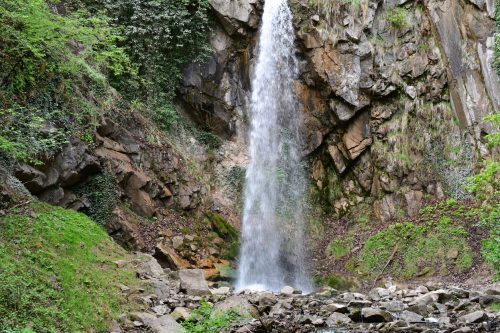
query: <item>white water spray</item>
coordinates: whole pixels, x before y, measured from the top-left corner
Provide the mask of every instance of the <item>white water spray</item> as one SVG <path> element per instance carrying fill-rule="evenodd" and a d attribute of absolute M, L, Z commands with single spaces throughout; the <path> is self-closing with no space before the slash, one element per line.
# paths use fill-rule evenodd
<path fill-rule="evenodd" d="M 307 292 L 310 286 L 304 265 L 304 234 L 305 230 L 304 203 L 305 175 L 300 155 L 300 139 L 298 127 L 300 117 L 292 87 L 293 80 L 297 72 L 297 63 L 294 53 L 294 31 L 292 23 L 292 15 L 286 0 L 266 0 L 259 44 L 259 52 L 252 87 L 250 149 L 250 163 L 247 169 L 246 179 L 241 252 L 237 286 L 238 290 L 246 289 L 278 291 L 287 284 Z"/>

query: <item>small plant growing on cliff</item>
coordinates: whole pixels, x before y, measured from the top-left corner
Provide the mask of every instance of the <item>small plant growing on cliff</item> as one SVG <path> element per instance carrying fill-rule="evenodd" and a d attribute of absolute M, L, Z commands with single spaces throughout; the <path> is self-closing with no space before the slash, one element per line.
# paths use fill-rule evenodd
<path fill-rule="evenodd" d="M 485 165 L 482 172 L 468 179 L 469 183 L 466 188 L 476 195 L 478 199 L 482 201 L 482 206 L 479 212 L 480 220 L 480 224 L 490 229 L 490 237 L 483 241 L 482 254 L 486 262 L 490 264 L 495 270 L 498 278 L 500 278 L 500 160 L 495 152 L 500 148 L 500 132 L 497 131 L 490 134 L 485 137 L 488 145 L 493 151 L 492 158 L 485 161 Z M 492 122 L 497 128 L 500 126 L 500 113 L 496 113 L 485 118 L 484 120 Z"/>
<path fill-rule="evenodd" d="M 393 8 L 387 12 L 386 17 L 387 20 L 391 25 L 394 28 L 400 29 L 408 26 L 408 12 L 405 8 L 399 7 L 395 7 L 397 8 Z"/>

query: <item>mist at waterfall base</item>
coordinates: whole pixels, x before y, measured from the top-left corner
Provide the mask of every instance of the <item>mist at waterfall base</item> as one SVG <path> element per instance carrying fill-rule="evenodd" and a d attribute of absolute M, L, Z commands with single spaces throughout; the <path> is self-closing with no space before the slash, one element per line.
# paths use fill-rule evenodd
<path fill-rule="evenodd" d="M 260 34 L 258 55 L 252 87 L 250 144 L 249 148 L 250 160 L 246 174 L 245 197 L 242 230 L 242 242 L 236 290 L 248 289 L 256 291 L 262 290 L 277 291 L 287 285 L 308 292 L 312 288 L 304 263 L 304 237 L 305 233 L 304 198 L 306 181 L 303 163 L 300 156 L 299 111 L 292 87 L 293 80 L 297 73 L 297 61 L 294 54 L 294 31 L 292 23 L 292 14 L 286 0 L 266 0 Z"/>

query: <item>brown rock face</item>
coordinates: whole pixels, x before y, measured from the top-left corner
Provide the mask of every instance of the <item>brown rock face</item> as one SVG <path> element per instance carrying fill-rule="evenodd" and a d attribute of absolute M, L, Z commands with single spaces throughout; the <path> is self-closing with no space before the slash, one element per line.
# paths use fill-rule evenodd
<path fill-rule="evenodd" d="M 347 130 L 342 139 L 344 144 L 348 151 L 350 160 L 354 160 L 369 147 L 372 143 L 371 130 L 369 122 L 369 114 L 365 113 L 358 117 L 354 122 L 350 124 Z"/>

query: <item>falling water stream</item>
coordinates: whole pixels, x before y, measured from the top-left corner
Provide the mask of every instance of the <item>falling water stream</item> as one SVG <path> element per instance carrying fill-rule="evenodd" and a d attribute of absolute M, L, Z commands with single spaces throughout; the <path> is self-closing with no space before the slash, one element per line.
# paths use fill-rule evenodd
<path fill-rule="evenodd" d="M 307 292 L 310 287 L 304 263 L 304 235 L 305 229 L 304 204 L 305 175 L 300 153 L 300 137 L 298 127 L 300 116 L 292 86 L 297 70 L 297 61 L 294 54 L 294 31 L 292 23 L 292 14 L 286 0 L 266 0 L 260 34 L 258 56 L 252 86 L 250 148 L 250 161 L 246 175 L 245 197 L 240 264 L 238 274 L 237 289 L 265 290 L 278 291 L 286 284 Z"/>

